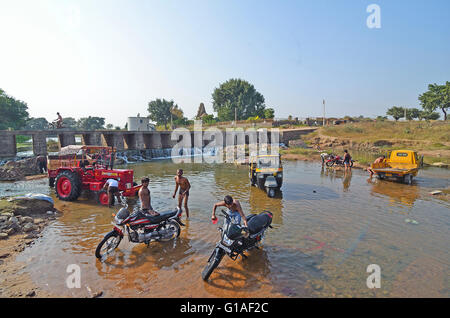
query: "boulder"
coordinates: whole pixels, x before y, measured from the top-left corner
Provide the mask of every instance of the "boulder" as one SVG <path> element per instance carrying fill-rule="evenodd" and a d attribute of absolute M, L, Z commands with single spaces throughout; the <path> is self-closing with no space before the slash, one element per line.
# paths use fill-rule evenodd
<path fill-rule="evenodd" d="M 11 217 L 15 215 L 20 223 L 25 222 L 33 222 L 33 220 L 27 219 L 24 220 L 18 217 L 17 216 L 29 217 L 31 216 L 46 215 L 47 211 L 55 211 L 54 207 L 53 202 L 36 198 L 31 197 L 29 198 L 12 198 L 7 200 L 5 199 L 0 199 L 0 211 L 5 211 L 0 215 Z"/>
<path fill-rule="evenodd" d="M 14 161 L 8 161 L 7 163 L 0 167 L 0 181 L 10 181 L 21 180 L 26 176 L 40 174 L 39 168 L 37 162 L 37 157 L 32 157 L 34 158 L 30 158 Z"/>

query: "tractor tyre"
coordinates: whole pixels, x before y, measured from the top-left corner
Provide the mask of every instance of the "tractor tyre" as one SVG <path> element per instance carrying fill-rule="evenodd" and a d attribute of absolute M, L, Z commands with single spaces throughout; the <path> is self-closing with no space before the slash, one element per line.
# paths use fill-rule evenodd
<path fill-rule="evenodd" d="M 74 201 L 80 196 L 82 188 L 81 182 L 79 177 L 77 173 L 67 170 L 63 170 L 65 171 L 60 172 L 56 178 L 55 183 L 55 188 L 57 197 L 61 200 L 68 201 Z"/>
<path fill-rule="evenodd" d="M 103 190 L 101 190 L 96 193 L 97 202 L 101 204 L 101 205 L 108 206 L 109 204 L 109 197 L 107 191 Z"/>

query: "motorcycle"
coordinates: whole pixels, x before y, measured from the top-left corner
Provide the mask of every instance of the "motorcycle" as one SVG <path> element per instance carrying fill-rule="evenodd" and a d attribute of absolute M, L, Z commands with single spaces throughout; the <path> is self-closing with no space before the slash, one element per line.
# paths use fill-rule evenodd
<path fill-rule="evenodd" d="M 130 215 L 126 205 L 114 215 L 113 230 L 106 234 L 102 241 L 98 245 L 95 252 L 95 256 L 100 259 L 104 256 L 111 253 L 117 248 L 124 236 L 125 230 L 128 237 L 129 241 L 135 243 L 145 243 L 148 247 L 151 242 L 156 241 L 168 241 L 177 238 L 180 234 L 181 229 L 180 225 L 184 226 L 180 219 L 183 210 L 178 208 L 174 210 L 163 212 L 156 216 L 149 215 L 140 210 L 136 210 Z"/>
<path fill-rule="evenodd" d="M 214 270 L 219 264 L 225 255 L 228 255 L 232 260 L 236 260 L 240 254 L 244 258 L 248 257 L 243 253 L 259 246 L 257 246 L 263 239 L 267 228 L 272 228 L 271 224 L 273 215 L 268 211 L 264 211 L 257 215 L 256 214 L 252 214 L 246 217 L 248 227 L 242 227 L 239 225 L 232 222 L 230 216 L 222 209 L 222 213 L 226 219 L 223 228 L 218 228 L 221 233 L 221 238 L 208 260 L 207 264 L 202 272 L 202 280 L 207 281 Z"/>
<path fill-rule="evenodd" d="M 325 162 L 325 163 L 327 167 L 331 167 L 336 164 L 336 165 L 344 167 L 344 161 L 342 157 L 338 156 L 330 155 L 330 156 Z M 352 167 L 353 166 L 354 160 L 352 159 L 350 159 L 350 165 L 348 166 Z"/>

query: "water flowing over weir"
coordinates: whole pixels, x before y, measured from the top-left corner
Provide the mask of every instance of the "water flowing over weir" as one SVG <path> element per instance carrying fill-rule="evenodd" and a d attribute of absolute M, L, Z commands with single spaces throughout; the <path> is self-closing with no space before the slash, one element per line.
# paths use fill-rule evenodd
<path fill-rule="evenodd" d="M 202 148 L 194 147 L 190 148 L 184 147 L 175 150 L 171 148 L 158 149 L 140 150 L 132 150 L 117 152 L 116 157 L 120 163 L 121 160 L 124 164 L 128 164 L 142 162 L 146 162 L 152 160 L 166 159 L 177 158 L 187 158 L 197 156 L 214 156 L 220 152 L 220 148 L 216 147 L 206 147 Z"/>

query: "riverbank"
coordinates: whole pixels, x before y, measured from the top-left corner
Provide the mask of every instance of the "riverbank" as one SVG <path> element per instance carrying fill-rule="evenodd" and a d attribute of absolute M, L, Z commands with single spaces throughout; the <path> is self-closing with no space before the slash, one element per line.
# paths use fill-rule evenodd
<path fill-rule="evenodd" d="M 25 263 L 16 261 L 16 257 L 28 247 L 33 245 L 42 235 L 41 233 L 51 221 L 55 219 L 61 213 L 53 207 L 53 203 L 44 200 L 30 199 L 17 199 L 5 198 L 0 200 L 0 263 L 1 267 L 0 290 L 0 297 L 58 297 L 36 286 L 33 282 L 29 274 L 22 271 L 26 265 Z"/>

